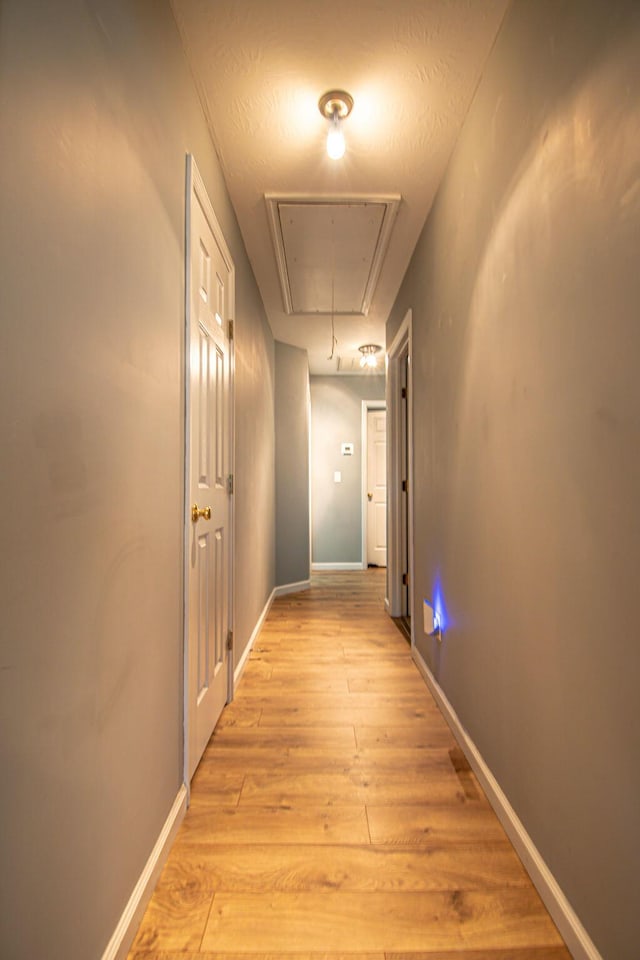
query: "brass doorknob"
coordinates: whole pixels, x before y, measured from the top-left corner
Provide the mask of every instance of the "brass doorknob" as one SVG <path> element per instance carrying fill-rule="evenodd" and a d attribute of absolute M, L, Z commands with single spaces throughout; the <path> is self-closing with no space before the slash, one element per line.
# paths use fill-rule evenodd
<path fill-rule="evenodd" d="M 200 517 L 201 517 L 207 520 L 211 520 L 211 507 L 209 506 L 202 508 L 198 508 L 197 504 L 193 504 L 191 511 L 191 516 L 192 522 L 196 523 Z"/>
<path fill-rule="evenodd" d="M 371 492 L 368 492 L 367 495 L 369 501 L 372 501 L 373 495 Z"/>

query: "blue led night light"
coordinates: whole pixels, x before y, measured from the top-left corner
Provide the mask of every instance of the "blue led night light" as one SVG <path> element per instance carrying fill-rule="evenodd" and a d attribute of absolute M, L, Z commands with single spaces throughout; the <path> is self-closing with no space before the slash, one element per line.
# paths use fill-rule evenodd
<path fill-rule="evenodd" d="M 449 621 L 446 605 L 444 599 L 443 591 L 440 574 L 438 571 L 435 579 L 433 596 L 434 624 L 434 628 L 444 632 L 447 628 Z"/>

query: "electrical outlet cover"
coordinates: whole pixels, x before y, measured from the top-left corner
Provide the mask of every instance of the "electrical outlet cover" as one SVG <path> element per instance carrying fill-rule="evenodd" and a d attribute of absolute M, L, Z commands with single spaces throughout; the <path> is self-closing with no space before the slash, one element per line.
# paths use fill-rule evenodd
<path fill-rule="evenodd" d="M 423 604 L 424 628 L 424 633 L 428 635 L 432 634 L 435 628 L 435 624 L 434 609 L 425 598 Z"/>

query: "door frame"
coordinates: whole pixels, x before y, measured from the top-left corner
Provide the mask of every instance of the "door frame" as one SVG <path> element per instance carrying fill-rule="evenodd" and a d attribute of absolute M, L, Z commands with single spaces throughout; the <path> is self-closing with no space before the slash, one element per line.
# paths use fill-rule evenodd
<path fill-rule="evenodd" d="M 229 340 L 229 466 L 231 477 L 235 477 L 235 267 L 223 233 L 208 196 L 206 188 L 193 154 L 186 154 L 185 199 L 184 331 L 183 344 L 182 375 L 184 379 L 183 404 L 184 459 L 183 468 L 183 554 L 182 558 L 183 636 L 183 781 L 187 791 L 187 803 L 190 799 L 189 754 L 189 553 L 192 529 L 190 491 L 190 427 L 191 405 L 190 377 L 191 309 L 190 271 L 191 267 L 191 214 L 192 196 L 197 196 L 206 213 L 215 239 L 228 269 L 230 316 L 223 320 L 231 322 L 233 333 Z M 234 592 L 234 563 L 235 523 L 234 496 L 230 496 L 228 520 L 230 539 L 229 545 L 228 594 L 228 629 L 233 633 L 235 619 Z M 227 703 L 232 701 L 234 693 L 234 649 L 227 649 Z"/>
<path fill-rule="evenodd" d="M 408 471 L 407 516 L 408 550 L 408 600 L 411 623 L 411 642 L 413 647 L 415 641 L 414 592 L 413 497 L 414 484 L 413 471 L 413 400 L 412 377 L 412 312 L 411 307 L 407 312 L 387 353 L 387 468 L 388 490 L 387 595 L 385 606 L 391 617 L 402 616 L 402 511 L 401 496 L 402 466 L 402 376 L 401 365 L 407 357 L 408 404 L 407 409 L 407 433 Z"/>
<path fill-rule="evenodd" d="M 368 423 L 367 414 L 369 410 L 387 410 L 386 400 L 362 400 L 361 425 L 361 521 L 362 528 L 361 549 L 362 570 L 368 569 L 367 554 L 367 480 L 368 440 Z M 388 513 L 388 490 L 387 492 L 387 515 Z"/>

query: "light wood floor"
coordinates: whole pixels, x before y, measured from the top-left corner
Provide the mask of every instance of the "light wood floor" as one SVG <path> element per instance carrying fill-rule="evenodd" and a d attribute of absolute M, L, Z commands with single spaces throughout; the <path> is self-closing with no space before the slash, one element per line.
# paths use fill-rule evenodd
<path fill-rule="evenodd" d="M 224 712 L 193 781 L 192 802 L 137 936 L 129 960 L 340 960 L 570 960 L 570 956 L 411 659 L 407 643 L 383 611 L 384 570 L 315 576 L 311 591 L 276 600 L 259 637 L 232 704 Z"/>

